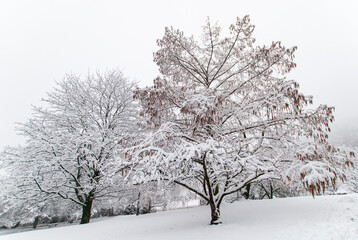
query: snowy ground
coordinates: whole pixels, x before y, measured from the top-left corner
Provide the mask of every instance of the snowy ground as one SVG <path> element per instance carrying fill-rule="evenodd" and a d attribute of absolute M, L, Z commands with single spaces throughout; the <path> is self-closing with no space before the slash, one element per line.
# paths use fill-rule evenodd
<path fill-rule="evenodd" d="M 263 239 L 267 240 L 274 239 L 295 240 L 299 239 L 306 240 L 312 239 L 319 240 L 324 239 L 341 240 L 358 239 L 358 194 L 334 196 L 308 197 L 289 198 L 285 199 L 243 201 L 224 205 L 222 210 L 223 224 L 216 226 L 208 226 L 210 212 L 207 206 L 178 210 L 138 216 L 123 216 L 108 218 L 104 218 L 99 221 L 84 225 L 77 225 L 5 235 L 0 236 L 1 240 L 19 239 L 36 240 L 84 239 L 88 240 L 149 239 L 161 240 L 176 239 L 188 239 L 203 240 L 218 239 L 222 240 L 229 239 Z"/>

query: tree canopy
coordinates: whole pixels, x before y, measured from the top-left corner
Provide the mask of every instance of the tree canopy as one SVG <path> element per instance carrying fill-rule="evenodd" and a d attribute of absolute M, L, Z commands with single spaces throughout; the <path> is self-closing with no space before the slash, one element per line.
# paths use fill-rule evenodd
<path fill-rule="evenodd" d="M 278 178 L 284 181 L 294 181 L 298 179 L 313 193 L 321 191 L 329 184 L 334 185 L 337 179 L 345 179 L 343 168 L 351 164 L 347 155 L 330 145 L 328 141 L 329 124 L 334 120 L 333 113 L 334 108 L 322 105 L 316 108 L 312 108 L 312 97 L 299 93 L 299 85 L 296 81 L 286 79 L 285 75 L 295 68 L 294 57 L 296 47 L 286 48 L 279 42 L 273 42 L 268 46 L 257 46 L 253 37 L 254 26 L 250 22 L 249 16 L 237 19 L 236 23 L 230 26 L 230 36 L 221 38 L 221 28 L 217 25 L 212 25 L 208 20 L 199 39 L 185 36 L 182 32 L 173 28 L 166 28 L 163 38 L 157 41 L 159 49 L 154 55 L 154 60 L 158 66 L 161 76 L 154 80 L 153 86 L 138 90 L 134 96 L 142 103 L 142 114 L 146 119 L 151 132 L 133 151 L 134 157 L 142 167 L 139 175 L 144 179 L 156 179 L 172 181 L 191 190 L 208 202 L 211 207 L 212 224 L 220 223 L 220 205 L 226 197 L 240 190 L 250 183 L 272 178 Z"/>
<path fill-rule="evenodd" d="M 113 196 L 120 197 L 117 190 L 124 178 L 123 170 L 128 168 L 128 164 L 119 153 L 131 140 L 136 128 L 137 115 L 132 93 L 135 85 L 128 81 L 119 70 L 112 70 L 104 74 L 89 75 L 83 80 L 74 75 L 67 75 L 48 96 L 44 99 L 45 107 L 41 108 L 35 106 L 33 117 L 26 123 L 21 125 L 20 130 L 28 139 L 25 158 L 36 166 L 37 172 L 34 179 L 38 187 L 44 192 L 57 195 L 65 199 L 69 199 L 83 207 L 82 223 L 88 222 L 90 218 L 92 201 L 97 198 Z"/>

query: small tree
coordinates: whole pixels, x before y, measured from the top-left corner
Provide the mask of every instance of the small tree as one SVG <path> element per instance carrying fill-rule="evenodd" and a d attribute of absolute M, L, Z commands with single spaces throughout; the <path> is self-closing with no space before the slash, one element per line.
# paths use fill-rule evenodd
<path fill-rule="evenodd" d="M 357 158 L 358 151 L 358 147 L 356 146 L 350 146 L 342 145 L 338 148 L 347 152 L 351 152 L 353 158 L 352 159 L 353 165 L 354 163 L 354 168 L 350 168 L 348 172 L 346 173 L 347 177 L 347 180 L 343 183 L 341 184 L 337 187 L 339 192 L 352 193 L 358 193 L 358 156 Z"/>
<path fill-rule="evenodd" d="M 141 115 L 145 116 L 152 131 L 136 148 L 132 149 L 134 158 L 139 162 L 139 177 L 145 180 L 154 179 L 173 181 L 202 197 L 211 206 L 211 224 L 220 223 L 220 206 L 226 197 L 239 191 L 249 184 L 266 179 L 284 177 L 293 181 L 299 178 L 312 193 L 322 190 L 328 184 L 334 184 L 337 179 L 344 178 L 343 168 L 351 163 L 344 153 L 336 157 L 338 151 L 327 143 L 329 123 L 333 121 L 333 108 L 322 105 L 315 109 L 308 109 L 313 99 L 298 92 L 298 82 L 287 79 L 283 76 L 296 66 L 293 60 L 296 47 L 286 48 L 279 42 L 274 42 L 269 46 L 255 46 L 252 35 L 254 28 L 247 15 L 230 27 L 231 37 L 220 39 L 220 27 L 206 23 L 200 41 L 185 36 L 181 31 L 166 27 L 164 37 L 157 42 L 160 48 L 154 55 L 154 60 L 157 64 L 162 75 L 154 80 L 154 86 L 136 91 L 135 97 L 140 100 L 143 108 Z"/>
<path fill-rule="evenodd" d="M 104 74 L 89 75 L 84 81 L 73 75 L 67 75 L 47 97 L 44 101 L 46 108 L 34 108 L 33 117 L 26 123 L 21 125 L 20 131 L 28 138 L 26 155 L 24 157 L 37 166 L 37 174 L 34 179 L 39 189 L 49 194 L 55 194 L 62 198 L 71 200 L 82 207 L 82 216 L 81 223 L 88 223 L 90 219 L 93 200 L 102 197 L 116 196 L 116 187 L 123 181 L 124 171 L 127 167 L 127 163 L 117 153 L 127 145 L 135 128 L 136 116 L 136 108 L 133 102 L 132 92 L 134 84 L 127 81 L 121 71 L 114 70 Z"/>

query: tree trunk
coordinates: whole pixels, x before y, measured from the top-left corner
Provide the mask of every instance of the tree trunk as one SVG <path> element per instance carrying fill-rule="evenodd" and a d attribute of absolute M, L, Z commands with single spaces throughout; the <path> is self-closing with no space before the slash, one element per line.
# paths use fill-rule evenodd
<path fill-rule="evenodd" d="M 36 216 L 33 223 L 33 229 L 36 229 L 38 225 L 39 221 L 39 216 Z"/>
<path fill-rule="evenodd" d="M 137 204 L 136 213 L 137 217 L 140 213 L 140 193 L 139 191 L 138 195 Z"/>
<path fill-rule="evenodd" d="M 249 199 L 250 195 L 250 190 L 251 184 L 250 183 L 246 185 L 245 190 L 246 190 L 244 194 L 243 195 L 245 199 Z"/>
<path fill-rule="evenodd" d="M 148 205 L 148 213 L 151 213 L 152 209 L 152 203 L 151 198 L 149 198 Z"/>
<path fill-rule="evenodd" d="M 211 220 L 210 224 L 213 225 L 221 224 L 223 222 L 220 219 L 220 211 L 219 207 L 215 206 L 215 203 L 210 203 L 211 209 Z"/>
<path fill-rule="evenodd" d="M 92 197 L 87 197 L 86 199 L 85 206 L 82 206 L 82 216 L 80 224 L 84 224 L 89 223 L 91 215 L 91 211 L 93 199 Z"/>
<path fill-rule="evenodd" d="M 202 163 L 205 183 L 208 190 L 209 197 L 208 201 L 210 205 L 211 209 L 211 220 L 210 224 L 213 225 L 219 224 L 223 222 L 220 221 L 220 208 L 219 210 L 220 205 L 216 205 L 214 196 L 215 194 L 213 190 L 212 184 L 211 184 L 205 159 L 206 159 L 206 151 L 202 159 Z M 218 193 L 218 189 L 216 188 L 217 191 Z"/>

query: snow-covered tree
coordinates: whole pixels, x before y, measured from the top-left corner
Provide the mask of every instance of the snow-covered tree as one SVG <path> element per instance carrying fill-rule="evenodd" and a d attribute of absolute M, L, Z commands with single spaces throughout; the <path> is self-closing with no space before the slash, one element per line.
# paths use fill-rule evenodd
<path fill-rule="evenodd" d="M 220 38 L 221 28 L 207 21 L 200 39 L 185 36 L 183 32 L 166 27 L 164 37 L 157 42 L 160 48 L 154 55 L 154 60 L 158 65 L 161 76 L 154 80 L 153 86 L 138 90 L 135 95 L 142 105 L 142 113 L 152 131 L 141 143 L 131 150 L 134 161 L 138 161 L 138 181 L 154 179 L 172 181 L 192 191 L 208 202 L 211 208 L 211 224 L 220 223 L 220 206 L 226 197 L 243 189 L 249 184 L 266 179 L 275 178 L 294 181 L 298 179 L 312 192 L 323 190 L 327 184 L 335 184 L 336 179 L 345 179 L 343 169 L 351 163 L 346 155 L 328 144 L 329 123 L 333 121 L 333 107 L 322 105 L 316 108 L 310 108 L 312 97 L 300 94 L 298 82 L 284 78 L 296 65 L 293 61 L 296 47 L 286 48 L 279 42 L 274 42 L 268 46 L 255 46 L 252 34 L 255 29 L 247 15 L 230 27 L 231 37 Z"/>
<path fill-rule="evenodd" d="M 37 166 L 37 173 L 34 180 L 38 187 L 42 191 L 71 201 L 82 206 L 82 216 L 81 223 L 88 223 L 90 219 L 93 200 L 103 197 L 113 197 L 118 196 L 116 190 L 123 182 L 128 164 L 119 153 L 131 140 L 136 128 L 136 106 L 133 101 L 133 92 L 134 84 L 128 81 L 119 70 L 111 70 L 104 74 L 89 75 L 83 80 L 74 75 L 67 75 L 43 101 L 46 106 L 34 108 L 32 117 L 27 123 L 20 125 L 20 131 L 28 138 L 25 159 Z"/>
<path fill-rule="evenodd" d="M 351 152 L 353 153 L 352 158 L 353 156 L 352 160 L 354 167 L 349 169 L 347 173 L 346 172 L 347 179 L 345 182 L 340 184 L 337 188 L 338 192 L 341 193 L 358 193 L 358 155 L 357 157 L 358 151 L 358 147 L 354 146 L 340 145 L 338 148 L 347 152 Z"/>
<path fill-rule="evenodd" d="M 1 210 L 0 213 L 0 226 L 11 227 L 21 224 L 33 223 L 33 227 L 36 228 L 38 223 L 43 219 L 50 219 L 53 217 L 60 215 L 65 215 L 73 210 L 73 204 L 57 198 L 53 195 L 48 195 L 40 191 L 33 180 L 35 175 L 37 174 L 37 166 L 32 162 L 23 157 L 28 150 L 22 147 L 12 148 L 7 147 L 4 151 L 0 153 L 0 168 L 3 173 L 0 179 L 1 190 L 0 201 Z"/>

